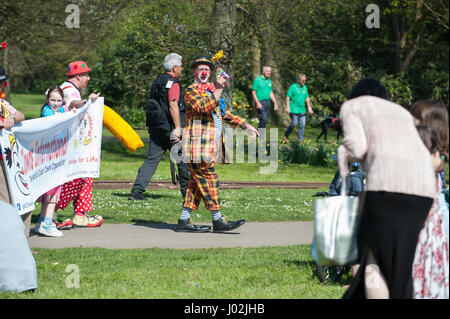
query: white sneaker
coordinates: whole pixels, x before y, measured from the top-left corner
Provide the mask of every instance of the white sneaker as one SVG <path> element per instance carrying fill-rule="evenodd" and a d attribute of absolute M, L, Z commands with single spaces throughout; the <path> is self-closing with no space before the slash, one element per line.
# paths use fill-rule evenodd
<path fill-rule="evenodd" d="M 46 223 L 41 223 L 38 232 L 43 235 L 51 237 L 62 237 L 63 235 L 63 233 L 57 229 L 55 224 L 53 223 L 49 224 L 51 225 L 44 224 Z"/>
<path fill-rule="evenodd" d="M 38 233 L 39 233 L 39 227 L 40 229 L 41 222 L 38 221 L 36 224 L 35 228 L 35 232 Z"/>

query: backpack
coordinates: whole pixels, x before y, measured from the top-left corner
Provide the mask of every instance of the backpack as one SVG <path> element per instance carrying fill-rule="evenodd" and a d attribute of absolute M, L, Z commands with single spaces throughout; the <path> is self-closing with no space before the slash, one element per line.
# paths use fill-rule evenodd
<path fill-rule="evenodd" d="M 167 88 L 167 83 L 170 79 L 174 83 L 179 83 L 178 78 L 173 78 L 168 74 L 166 73 L 159 76 L 154 82 L 151 89 L 146 111 L 146 124 L 149 130 L 157 130 L 165 132 L 170 132 L 175 128 L 169 111 L 168 94 L 169 88 Z M 185 123 L 185 116 L 184 97 L 182 93 L 181 94 L 179 103 L 180 115 L 180 121 Z M 181 87 L 180 83 L 180 92 L 182 92 Z"/>
<path fill-rule="evenodd" d="M 161 106 L 159 101 L 155 99 L 149 99 L 147 106 L 147 110 L 146 114 L 147 116 L 146 121 L 147 128 L 158 129 L 169 133 L 172 129 L 168 119 L 169 115 L 168 108 Z"/>

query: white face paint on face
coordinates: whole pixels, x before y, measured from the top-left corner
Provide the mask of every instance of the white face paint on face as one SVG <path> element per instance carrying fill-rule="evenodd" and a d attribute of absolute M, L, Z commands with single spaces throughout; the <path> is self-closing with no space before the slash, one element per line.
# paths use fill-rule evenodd
<path fill-rule="evenodd" d="M 200 64 L 195 68 L 194 73 L 195 80 L 199 83 L 205 84 L 206 83 L 207 83 L 211 74 L 210 67 L 206 65 L 202 64 Z"/>

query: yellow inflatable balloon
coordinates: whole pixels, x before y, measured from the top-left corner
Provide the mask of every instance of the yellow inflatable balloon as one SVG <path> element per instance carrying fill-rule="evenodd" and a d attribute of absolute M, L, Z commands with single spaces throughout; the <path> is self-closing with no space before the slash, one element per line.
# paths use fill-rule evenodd
<path fill-rule="evenodd" d="M 138 148 L 144 147 L 144 143 L 136 132 L 123 118 L 112 109 L 105 105 L 104 104 L 103 117 L 103 125 L 124 145 L 130 152 L 134 152 Z"/>

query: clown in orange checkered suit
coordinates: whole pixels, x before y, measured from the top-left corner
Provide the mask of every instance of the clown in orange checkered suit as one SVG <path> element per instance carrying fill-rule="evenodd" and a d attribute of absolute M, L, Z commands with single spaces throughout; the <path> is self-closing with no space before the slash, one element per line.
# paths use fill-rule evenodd
<path fill-rule="evenodd" d="M 242 118 L 232 114 L 221 99 L 221 95 L 227 83 L 226 78 L 221 75 L 217 75 L 215 84 L 208 81 L 215 65 L 209 58 L 202 56 L 196 58 L 191 66 L 194 74 L 194 82 L 185 91 L 186 119 L 186 126 L 183 133 L 183 153 L 190 169 L 191 175 L 180 219 L 178 220 L 177 231 L 199 232 L 210 231 L 209 227 L 194 225 L 190 223 L 190 214 L 192 210 L 197 210 L 202 199 L 206 209 L 210 211 L 212 216 L 213 232 L 231 231 L 245 224 L 245 219 L 234 221 L 225 221 L 220 212 L 219 181 L 215 168 L 216 161 L 223 162 L 226 154 L 224 148 L 224 122 L 235 128 L 245 129 L 250 137 L 256 137 L 259 132 Z"/>

